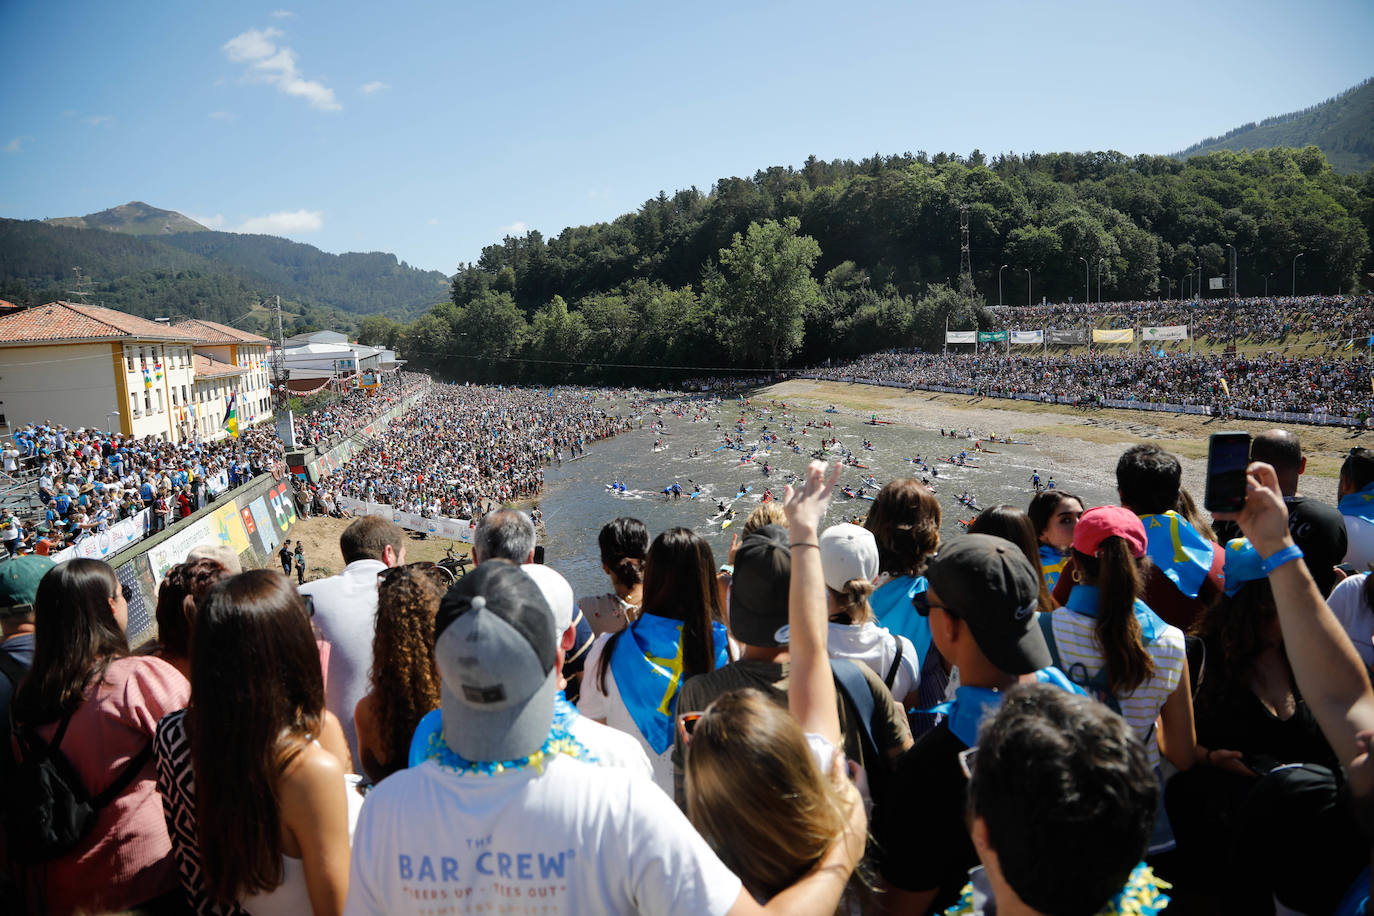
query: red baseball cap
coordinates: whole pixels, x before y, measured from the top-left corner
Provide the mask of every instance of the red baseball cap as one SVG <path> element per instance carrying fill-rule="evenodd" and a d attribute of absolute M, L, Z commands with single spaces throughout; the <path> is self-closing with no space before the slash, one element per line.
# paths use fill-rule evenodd
<path fill-rule="evenodd" d="M 1102 542 L 1108 537 L 1119 537 L 1126 541 L 1133 556 L 1138 559 L 1146 555 L 1147 539 L 1143 524 L 1138 516 L 1129 509 L 1119 506 L 1102 506 L 1087 510 L 1080 517 L 1074 530 L 1072 546 L 1074 550 L 1086 555 L 1095 557 Z"/>

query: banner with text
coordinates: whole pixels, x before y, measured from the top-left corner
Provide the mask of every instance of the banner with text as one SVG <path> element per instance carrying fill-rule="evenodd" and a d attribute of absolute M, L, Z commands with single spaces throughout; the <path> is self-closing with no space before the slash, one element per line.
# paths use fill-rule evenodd
<path fill-rule="evenodd" d="M 1094 343 L 1129 344 L 1134 341 L 1134 329 L 1094 329 L 1092 337 Z"/>
<path fill-rule="evenodd" d="M 1011 332 L 1010 343 L 1013 345 L 1036 345 L 1043 344 L 1045 340 L 1045 332 L 1041 330 L 1028 331 L 1014 330 Z"/>
<path fill-rule="evenodd" d="M 1046 329 L 1046 340 L 1049 344 L 1070 345 L 1077 345 L 1086 343 L 1086 335 L 1084 329 Z"/>
<path fill-rule="evenodd" d="M 336 501 L 340 509 L 355 516 L 364 515 L 389 518 L 401 527 L 470 544 L 473 540 L 475 525 L 469 520 L 440 517 L 425 518 L 419 514 L 398 511 L 389 505 L 372 503 L 348 497 L 338 497 Z"/>
<path fill-rule="evenodd" d="M 984 343 L 1005 342 L 1008 336 L 1008 332 L 1004 330 L 1001 331 L 981 332 L 977 332 L 977 339 L 979 343 Z"/>
<path fill-rule="evenodd" d="M 977 332 L 973 331 L 947 331 L 946 336 L 946 343 L 955 344 L 972 344 L 976 342 L 977 338 Z"/>
<path fill-rule="evenodd" d="M 1175 326 L 1141 327 L 1142 339 L 1149 341 L 1154 340 L 1164 341 L 1185 340 L 1189 339 L 1188 325 Z"/>
<path fill-rule="evenodd" d="M 113 554 L 124 548 L 141 540 L 146 533 L 151 521 L 152 509 L 145 509 L 108 527 L 106 531 L 93 533 L 72 546 L 53 555 L 52 560 L 58 563 L 77 558 L 107 559 Z"/>

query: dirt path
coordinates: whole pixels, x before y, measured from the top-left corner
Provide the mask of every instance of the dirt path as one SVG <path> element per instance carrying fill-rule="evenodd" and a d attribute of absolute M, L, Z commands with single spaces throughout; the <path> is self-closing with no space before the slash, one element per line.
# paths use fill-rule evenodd
<path fill-rule="evenodd" d="M 884 418 L 930 429 L 973 428 L 977 434 L 1017 435 L 1031 440 L 1050 457 L 1066 464 L 1089 464 L 1110 472 L 1124 446 L 1154 440 L 1183 459 L 1185 485 L 1200 499 L 1209 434 L 1223 429 L 1256 432 L 1279 427 L 1298 435 L 1309 461 L 1301 492 L 1334 504 L 1339 467 L 1348 449 L 1372 437 L 1343 428 L 1235 420 L 1223 421 L 1199 416 L 1102 408 L 1081 410 L 1059 405 L 822 381 L 792 380 L 758 390 L 754 397 L 782 400 L 822 408 L 833 403 L 837 408 L 858 415 L 878 414 Z"/>
<path fill-rule="evenodd" d="M 344 565 L 339 548 L 339 538 L 352 519 L 338 519 L 327 517 L 312 517 L 298 522 L 292 529 L 290 537 L 293 542 L 303 540 L 305 547 L 307 581 L 333 575 L 341 571 Z M 427 561 L 437 562 L 445 557 L 445 548 L 452 547 L 456 555 L 463 556 L 469 552 L 469 545 L 432 536 L 418 540 L 412 531 L 406 542 L 406 562 Z"/>

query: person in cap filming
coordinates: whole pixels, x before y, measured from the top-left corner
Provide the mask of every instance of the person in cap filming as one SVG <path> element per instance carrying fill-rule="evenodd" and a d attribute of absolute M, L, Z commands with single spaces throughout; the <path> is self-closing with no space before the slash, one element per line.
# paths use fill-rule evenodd
<path fill-rule="evenodd" d="M 435 626 L 435 658 L 440 673 L 442 734 L 424 764 L 393 774 L 368 795 L 355 834 L 346 914 L 428 913 L 438 905 L 493 906 L 517 901 L 568 913 L 755 913 L 772 911 L 831 914 L 863 850 L 862 816 L 838 837 L 817 868 L 761 908 L 651 779 L 590 765 L 591 752 L 570 733 L 556 710 L 558 675 L 553 614 L 531 577 L 512 564 L 497 560 L 483 563 L 452 587 L 441 603 Z"/>

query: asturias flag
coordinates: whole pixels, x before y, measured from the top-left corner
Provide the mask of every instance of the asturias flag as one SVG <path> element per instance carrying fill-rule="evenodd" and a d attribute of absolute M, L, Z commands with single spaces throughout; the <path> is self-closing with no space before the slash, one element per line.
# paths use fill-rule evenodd
<path fill-rule="evenodd" d="M 1338 509 L 1342 515 L 1360 518 L 1374 524 L 1374 483 L 1356 492 L 1347 494 L 1338 501 Z"/>
<path fill-rule="evenodd" d="M 236 392 L 230 395 L 222 427 L 230 433 L 231 437 L 237 437 L 239 434 L 239 426 L 236 413 Z"/>
<path fill-rule="evenodd" d="M 1213 556 L 1212 543 L 1173 510 L 1157 515 L 1141 516 L 1147 535 L 1147 555 L 1179 589 L 1187 597 L 1195 599 L 1212 566 Z"/>
<path fill-rule="evenodd" d="M 627 710 L 647 743 L 659 754 L 672 745 L 677 695 L 683 679 L 682 622 L 646 613 L 627 628 L 616 641 L 610 661 L 612 672 Z M 714 667 L 719 668 L 728 663 L 726 631 L 720 623 L 713 623 Z"/>

